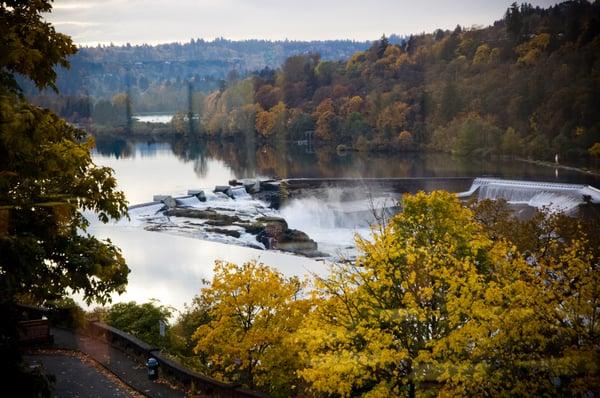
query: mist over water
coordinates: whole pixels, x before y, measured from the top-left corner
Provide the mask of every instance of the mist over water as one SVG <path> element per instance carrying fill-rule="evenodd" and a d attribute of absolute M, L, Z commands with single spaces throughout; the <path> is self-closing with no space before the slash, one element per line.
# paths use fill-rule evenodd
<path fill-rule="evenodd" d="M 313 197 L 298 199 L 293 200 L 283 208 L 281 210 L 282 217 L 285 218 L 290 228 L 301 230 L 306 233 L 319 244 L 319 250 L 333 255 L 337 257 L 352 257 L 356 254 L 353 248 L 355 235 L 358 234 L 365 237 L 369 234 L 368 222 L 361 220 L 352 227 L 350 220 L 342 220 L 343 214 L 336 211 L 324 201 Z"/>
<path fill-rule="evenodd" d="M 286 203 L 280 210 L 282 217 L 286 219 L 290 228 L 301 230 L 305 232 L 319 244 L 319 249 L 338 258 L 353 258 L 356 254 L 354 243 L 357 235 L 368 240 L 372 234 L 371 226 L 380 222 L 381 217 L 388 217 L 397 211 L 398 195 L 380 192 L 369 192 L 359 188 L 350 189 L 330 188 L 323 191 L 319 197 L 311 196 L 293 199 Z"/>

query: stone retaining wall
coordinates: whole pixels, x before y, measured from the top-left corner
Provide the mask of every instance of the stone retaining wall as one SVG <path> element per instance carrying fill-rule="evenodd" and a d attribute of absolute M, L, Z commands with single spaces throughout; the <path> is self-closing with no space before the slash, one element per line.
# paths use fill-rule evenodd
<path fill-rule="evenodd" d="M 159 349 L 151 346 L 131 335 L 120 330 L 100 322 L 91 322 L 89 326 L 89 332 L 96 337 L 101 339 L 117 347 L 139 361 L 144 364 L 148 358 L 153 357 L 159 362 L 159 371 L 160 377 L 164 377 L 171 381 L 181 385 L 187 390 L 191 389 L 206 395 L 222 398 L 237 398 L 241 397 L 256 398 L 268 398 L 267 394 L 248 390 L 243 388 L 238 384 L 223 383 L 200 374 L 189 369 L 169 359 L 161 353 Z"/>
<path fill-rule="evenodd" d="M 268 394 L 245 389 L 239 384 L 223 383 L 193 371 L 171 360 L 161 353 L 159 349 L 148 344 L 130 334 L 98 321 L 91 321 L 84 332 L 94 338 L 102 340 L 124 352 L 143 366 L 150 357 L 156 358 L 159 363 L 159 376 L 184 387 L 186 391 L 192 390 L 208 396 L 220 398 L 269 398 Z M 69 310 L 48 309 L 25 305 L 18 305 L 19 310 L 30 319 L 38 320 L 45 315 L 53 325 L 58 320 L 63 320 L 69 316 Z"/>

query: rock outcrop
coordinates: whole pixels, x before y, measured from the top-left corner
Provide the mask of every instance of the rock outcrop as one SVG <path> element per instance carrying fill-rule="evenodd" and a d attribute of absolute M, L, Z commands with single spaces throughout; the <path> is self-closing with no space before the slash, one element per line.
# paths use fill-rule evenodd
<path fill-rule="evenodd" d="M 215 186 L 214 191 L 212 191 L 216 193 L 220 192 L 230 197 L 232 197 L 231 187 L 228 185 L 226 186 Z"/>
<path fill-rule="evenodd" d="M 183 208 L 178 207 L 165 210 L 164 215 L 171 217 L 175 217 L 190 218 L 202 220 L 204 225 L 210 226 L 210 228 L 205 228 L 204 231 L 230 236 L 239 239 L 241 235 L 240 231 L 223 228 L 232 226 L 243 228 L 246 232 L 256 236 L 256 240 L 264 245 L 266 249 L 280 250 L 311 257 L 324 256 L 323 253 L 318 252 L 317 243 L 309 237 L 306 233 L 294 229 L 290 229 L 285 219 L 273 216 L 265 216 L 259 217 L 254 220 L 244 220 L 236 215 L 225 214 L 213 209 L 205 209 Z"/>
<path fill-rule="evenodd" d="M 293 229 L 289 229 L 284 232 L 282 239 L 275 243 L 275 248 L 279 250 L 305 255 L 309 257 L 319 257 L 325 254 L 318 252 L 318 245 L 314 240 L 310 239 L 308 235 L 301 231 Z"/>
<path fill-rule="evenodd" d="M 202 190 L 188 190 L 188 195 L 192 196 L 196 196 L 196 199 L 197 197 L 199 201 L 204 202 L 206 201 L 206 195 L 204 191 Z"/>
<path fill-rule="evenodd" d="M 176 207 L 177 206 L 177 202 L 176 201 L 172 196 L 168 195 L 155 195 L 152 199 L 156 202 L 162 202 L 167 208 L 171 209 Z"/>
<path fill-rule="evenodd" d="M 280 204 L 287 196 L 287 183 L 275 180 L 243 179 L 229 181 L 227 185 L 216 185 L 213 191 L 216 195 L 204 190 L 188 190 L 188 197 L 176 198 L 165 195 L 155 195 L 154 202 L 162 202 L 165 206 L 157 212 L 165 219 L 149 222 L 145 228 L 156 230 L 168 230 L 180 228 L 179 231 L 188 231 L 197 230 L 239 239 L 241 244 L 252 247 L 258 247 L 247 234 L 251 235 L 267 249 L 279 250 L 312 257 L 328 255 L 318 251 L 317 243 L 302 231 L 290 229 L 285 219 L 273 215 Z M 186 218 L 198 220 L 194 221 L 185 220 Z M 203 204 L 196 202 L 195 197 Z"/>
<path fill-rule="evenodd" d="M 264 228 L 257 234 L 257 240 L 264 244 L 266 248 L 281 250 L 312 257 L 321 256 L 324 254 L 318 252 L 318 245 L 314 240 L 310 239 L 308 235 L 301 231 L 293 229 L 289 229 L 287 222 L 283 218 L 277 217 L 260 217 L 256 221 L 264 224 Z"/>
<path fill-rule="evenodd" d="M 211 209 L 202 210 L 204 209 L 182 208 L 172 208 L 174 209 L 169 209 L 163 213 L 167 216 L 193 218 L 213 221 L 220 222 L 222 226 L 229 225 L 233 225 L 233 223 L 242 221 L 240 217 L 221 213 Z"/>

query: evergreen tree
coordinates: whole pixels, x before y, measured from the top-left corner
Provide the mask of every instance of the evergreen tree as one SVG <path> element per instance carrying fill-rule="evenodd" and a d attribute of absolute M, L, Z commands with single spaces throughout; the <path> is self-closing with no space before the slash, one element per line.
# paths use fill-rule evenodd
<path fill-rule="evenodd" d="M 384 33 L 378 43 L 377 50 L 377 52 L 378 58 L 382 58 L 384 55 L 386 50 L 389 45 L 389 40 L 385 35 Z"/>
<path fill-rule="evenodd" d="M 522 28 L 523 28 L 523 22 L 520 10 L 518 4 L 514 1 L 506 12 L 505 17 L 507 32 L 512 40 L 516 42 L 520 40 Z"/>

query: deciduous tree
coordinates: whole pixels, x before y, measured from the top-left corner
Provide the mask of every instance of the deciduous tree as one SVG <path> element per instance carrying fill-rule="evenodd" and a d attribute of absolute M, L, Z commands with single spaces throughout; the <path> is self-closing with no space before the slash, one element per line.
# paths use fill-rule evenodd
<path fill-rule="evenodd" d="M 538 233 L 533 240 L 519 238 L 519 246 L 531 249 L 521 252 L 509 239 L 515 235 L 510 213 L 487 202 L 474 213 L 464 207 L 450 193 L 435 192 L 403 197 L 403 212 L 396 216 L 369 241 L 357 240 L 363 252 L 354 266 L 338 265 L 327 278 L 317 280 L 317 306 L 297 333 L 306 366 L 298 372 L 316 394 L 343 396 L 387 397 L 396 396 L 557 396 L 590 394 L 600 386 L 600 353 L 597 348 L 600 323 L 600 279 L 597 238 L 586 236 L 587 227 L 560 228 L 573 223 L 556 223 L 557 219 L 536 218 L 537 222 L 531 224 Z M 517 233 L 530 236 L 529 227 L 517 227 Z"/>
<path fill-rule="evenodd" d="M 202 289 L 200 300 L 207 308 L 211 321 L 198 327 L 193 337 L 197 342 L 194 352 L 206 356 L 209 362 L 208 368 L 211 375 L 223 380 L 240 382 L 251 388 L 259 388 L 276 396 L 290 396 L 294 392 L 297 385 L 295 371 L 298 364 L 297 349 L 292 343 L 291 338 L 308 309 L 309 302 L 301 297 L 303 284 L 298 278 L 286 278 L 273 269 L 253 261 L 239 266 L 231 263 L 217 262 L 215 268 L 215 274 L 210 285 Z"/>
<path fill-rule="evenodd" d="M 358 244 L 363 253 L 354 266 L 336 266 L 329 277 L 317 281 L 320 304 L 298 334 L 308 366 L 299 372 L 315 392 L 329 395 L 382 397 L 397 396 L 415 396 L 416 392 L 428 392 L 437 376 L 436 371 L 430 367 L 432 344 L 464 326 L 470 318 L 472 298 L 476 296 L 480 287 L 482 271 L 490 266 L 492 243 L 484 234 L 480 225 L 473 220 L 471 212 L 463 207 L 450 193 L 436 192 L 429 195 L 404 196 L 403 212 L 398 215 L 379 233 L 375 233 L 372 241 L 357 239 Z"/>
<path fill-rule="evenodd" d="M 108 309 L 106 316 L 106 322 L 112 326 L 131 334 L 137 337 L 148 344 L 158 347 L 165 347 L 167 340 L 165 336 L 161 336 L 160 331 L 160 322 L 164 323 L 166 328 L 173 309 L 159 304 L 157 301 L 152 300 L 146 303 L 138 304 L 134 301 L 125 303 L 119 303 L 115 304 Z"/>
<path fill-rule="evenodd" d="M 46 0 L 33 1 L 13 1 L 0 3 L 0 164 L 0 315 L 2 319 L 0 331 L 0 372 L 8 383 L 3 386 L 8 391 L 19 391 L 24 395 L 35 394 L 26 390 L 37 384 L 25 381 L 26 376 L 19 367 L 19 354 L 15 347 L 17 343 L 15 302 L 25 295 L 39 305 L 77 291 L 88 301 L 107 302 L 112 293 L 124 291 L 129 271 L 119 250 L 109 241 L 101 241 L 85 233 L 89 223 L 81 211 L 94 212 L 103 223 L 126 215 L 126 202 L 123 194 L 116 190 L 116 182 L 111 169 L 94 165 L 90 152 L 94 142 L 84 132 L 73 127 L 48 110 L 29 104 L 20 93 L 15 81 L 16 72 L 29 78 L 40 88 L 55 87 L 54 65 L 68 66 L 67 57 L 75 52 L 75 47 L 67 36 L 57 33 L 51 25 L 43 20 L 41 13 L 51 11 L 51 2 Z M 19 386 L 21 390 L 11 390 L 12 382 Z"/>

